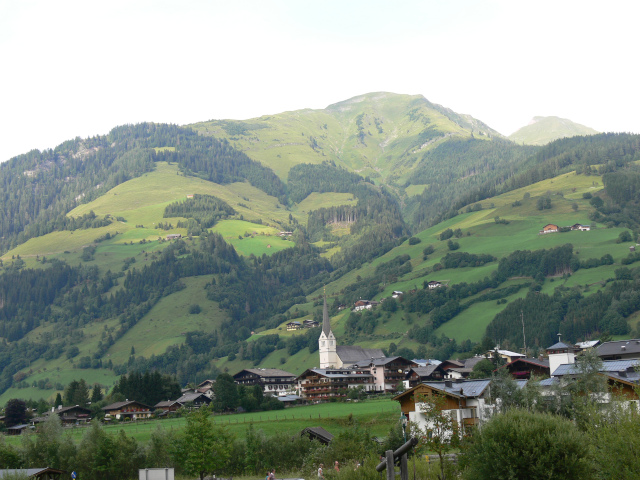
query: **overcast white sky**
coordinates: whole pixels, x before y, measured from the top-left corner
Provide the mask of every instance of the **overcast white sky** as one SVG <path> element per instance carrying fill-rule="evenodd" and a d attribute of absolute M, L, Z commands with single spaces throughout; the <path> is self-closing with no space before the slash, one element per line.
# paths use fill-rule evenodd
<path fill-rule="evenodd" d="M 183 124 L 210 119 L 243 119 L 303 108 L 319 108 L 366 92 L 381 91 L 422 95 L 457 112 L 471 114 L 507 136 L 538 115 L 564 117 L 602 131 L 640 131 L 638 62 L 640 1 L 448 1 L 285 1 L 161 1 L 24 1 L 0 0 L 0 161 L 35 148 L 51 148 L 68 139 L 106 133 L 116 125 L 148 121 Z"/>

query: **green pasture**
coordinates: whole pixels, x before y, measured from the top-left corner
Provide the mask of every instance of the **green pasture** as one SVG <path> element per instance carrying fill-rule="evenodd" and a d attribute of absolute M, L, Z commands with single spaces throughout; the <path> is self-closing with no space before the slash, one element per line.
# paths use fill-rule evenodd
<path fill-rule="evenodd" d="M 321 193 L 313 192 L 298 204 L 291 210 L 302 215 L 321 208 L 328 208 L 336 206 L 346 205 L 355 206 L 358 200 L 351 194 L 347 193 Z"/>
<path fill-rule="evenodd" d="M 108 350 L 105 360 L 110 359 L 116 364 L 126 363 L 130 355 L 131 350 L 134 346 L 136 356 L 143 356 L 147 358 L 164 353 L 169 346 L 180 344 L 184 342 L 186 332 L 195 331 L 211 332 L 219 328 L 221 324 L 226 318 L 226 313 L 219 308 L 217 303 L 207 299 L 204 288 L 207 283 L 211 281 L 212 276 L 200 276 L 181 279 L 186 288 L 163 298 L 121 338 Z M 189 306 L 198 304 L 201 308 L 201 314 L 189 314 Z"/>
<path fill-rule="evenodd" d="M 240 220 L 223 220 L 214 226 L 211 230 L 222 235 L 226 242 L 234 246 L 237 252 L 242 255 L 247 256 L 251 255 L 260 256 L 264 254 L 270 255 L 276 252 L 295 246 L 292 237 L 281 237 L 277 235 L 281 230 L 271 227 L 252 223 Z"/>
<path fill-rule="evenodd" d="M 430 186 L 427 184 L 425 185 L 410 185 L 405 188 L 405 192 L 407 196 L 416 196 L 421 194 Z"/>
<path fill-rule="evenodd" d="M 313 404 L 289 407 L 284 410 L 236 414 L 214 415 L 214 420 L 217 424 L 226 426 L 230 432 L 238 438 L 244 437 L 250 425 L 268 435 L 283 433 L 290 435 L 297 434 L 307 427 L 323 427 L 331 433 L 337 435 L 352 428 L 354 423 L 368 429 L 373 436 L 384 438 L 399 419 L 400 409 L 397 402 L 386 397 L 358 402 Z M 158 419 L 103 425 L 107 434 L 116 435 L 122 430 L 129 436 L 142 443 L 147 443 L 155 429 L 161 429 L 178 432 L 186 426 L 186 418 L 181 418 Z M 78 443 L 88 426 L 64 428 L 74 442 Z M 5 442 L 11 445 L 18 445 L 21 441 L 19 436 L 4 436 Z"/>
<path fill-rule="evenodd" d="M 469 339 L 474 342 L 480 342 L 484 336 L 486 328 L 496 315 L 502 311 L 508 304 L 504 304 L 498 305 L 496 300 L 480 302 L 474 304 L 449 321 L 440 326 L 435 332 L 438 337 L 442 334 L 459 342 Z M 509 303 L 518 298 L 524 298 L 528 292 L 528 288 L 523 288 L 518 292 L 505 298 Z"/>
<path fill-rule="evenodd" d="M 148 228 L 160 222 L 165 223 L 170 220 L 175 224 L 176 219 L 165 219 L 163 215 L 166 205 L 178 201 L 186 200 L 188 194 L 205 194 L 215 196 L 225 201 L 244 217 L 254 219 L 261 219 L 265 223 L 288 222 L 289 213 L 279 201 L 247 183 L 235 183 L 227 185 L 220 185 L 195 177 L 186 177 L 179 174 L 177 165 L 157 161 L 155 170 L 116 186 L 104 195 L 89 203 L 81 205 L 70 212 L 69 216 L 80 216 L 92 210 L 99 216 L 109 214 L 125 218 L 129 225 L 143 225 Z M 164 234 L 172 232 L 161 231 Z"/>

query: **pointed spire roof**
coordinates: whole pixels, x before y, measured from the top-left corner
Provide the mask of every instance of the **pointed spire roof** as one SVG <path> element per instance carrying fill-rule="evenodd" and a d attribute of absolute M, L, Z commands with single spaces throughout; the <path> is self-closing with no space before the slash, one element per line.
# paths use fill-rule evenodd
<path fill-rule="evenodd" d="M 326 289 L 325 291 L 323 309 L 323 317 L 322 330 L 325 335 L 328 336 L 331 331 L 330 319 L 329 317 L 327 304 L 326 299 Z"/>

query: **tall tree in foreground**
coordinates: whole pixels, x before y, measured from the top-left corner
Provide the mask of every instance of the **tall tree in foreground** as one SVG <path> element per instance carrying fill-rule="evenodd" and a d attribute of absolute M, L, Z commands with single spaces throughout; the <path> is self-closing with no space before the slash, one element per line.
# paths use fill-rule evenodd
<path fill-rule="evenodd" d="M 418 437 L 422 444 L 426 449 L 437 453 L 440 461 L 440 479 L 445 480 L 447 476 L 445 466 L 445 455 L 456 448 L 460 445 L 460 435 L 459 426 L 447 408 L 445 396 L 435 394 L 428 396 L 418 396 L 415 401 L 420 406 L 420 410 L 425 420 L 427 425 L 425 429 L 414 428 L 415 433 Z"/>
<path fill-rule="evenodd" d="M 229 459 L 232 443 L 232 437 L 225 427 L 216 424 L 212 421 L 209 408 L 203 407 L 189 414 L 187 418 L 187 424 L 179 440 L 176 453 L 180 463 L 188 474 L 197 475 L 203 480 L 206 474 L 220 473 Z"/>

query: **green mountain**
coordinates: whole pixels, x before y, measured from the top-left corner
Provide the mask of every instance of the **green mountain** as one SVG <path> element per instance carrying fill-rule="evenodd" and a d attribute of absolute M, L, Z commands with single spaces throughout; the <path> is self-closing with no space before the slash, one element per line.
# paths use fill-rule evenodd
<path fill-rule="evenodd" d="M 153 369 L 175 375 L 182 384 L 256 365 L 299 371 L 317 364 L 317 329 L 289 333 L 284 325 L 293 319 L 319 318 L 326 287 L 334 329 L 341 342 L 386 349 L 390 353 L 444 358 L 469 354 L 484 338 L 519 349 L 516 309 L 545 312 L 528 297 L 531 291 L 554 313 L 529 319 L 534 330 L 527 334 L 528 346 L 544 346 L 558 330 L 575 340 L 606 331 L 622 334 L 636 328 L 635 282 L 620 284 L 606 280 L 620 276 L 635 278 L 635 270 L 621 271 L 629 243 L 623 232 L 640 230 L 635 192 L 640 190 L 634 167 L 640 156 L 639 136 L 606 134 L 558 140 L 544 147 L 522 147 L 499 137 L 481 123 L 415 97 L 372 93 L 319 111 L 290 112 L 243 122 L 211 121 L 191 127 L 151 124 L 117 127 L 106 136 L 69 141 L 52 150 L 30 152 L 0 165 L 1 222 L 0 305 L 0 403 L 12 397 L 49 398 L 75 378 L 110 387 L 121 373 Z M 358 298 L 381 299 L 394 290 L 405 291 L 402 301 L 386 301 L 377 311 L 353 316 L 348 307 Z M 546 224 L 594 223 L 608 228 L 546 236 L 537 233 Z M 438 280 L 446 286 L 429 292 L 425 282 Z M 583 312 L 597 312 L 600 323 Z M 341 148 L 329 147 L 342 138 Z M 598 305 L 584 306 L 593 297 Z"/>
<path fill-rule="evenodd" d="M 526 126 L 519 129 L 508 137 L 508 139 L 518 144 L 535 145 L 545 145 L 555 140 L 568 137 L 598 134 L 596 130 L 574 122 L 570 120 L 553 116 L 545 117 L 537 116 Z"/>

